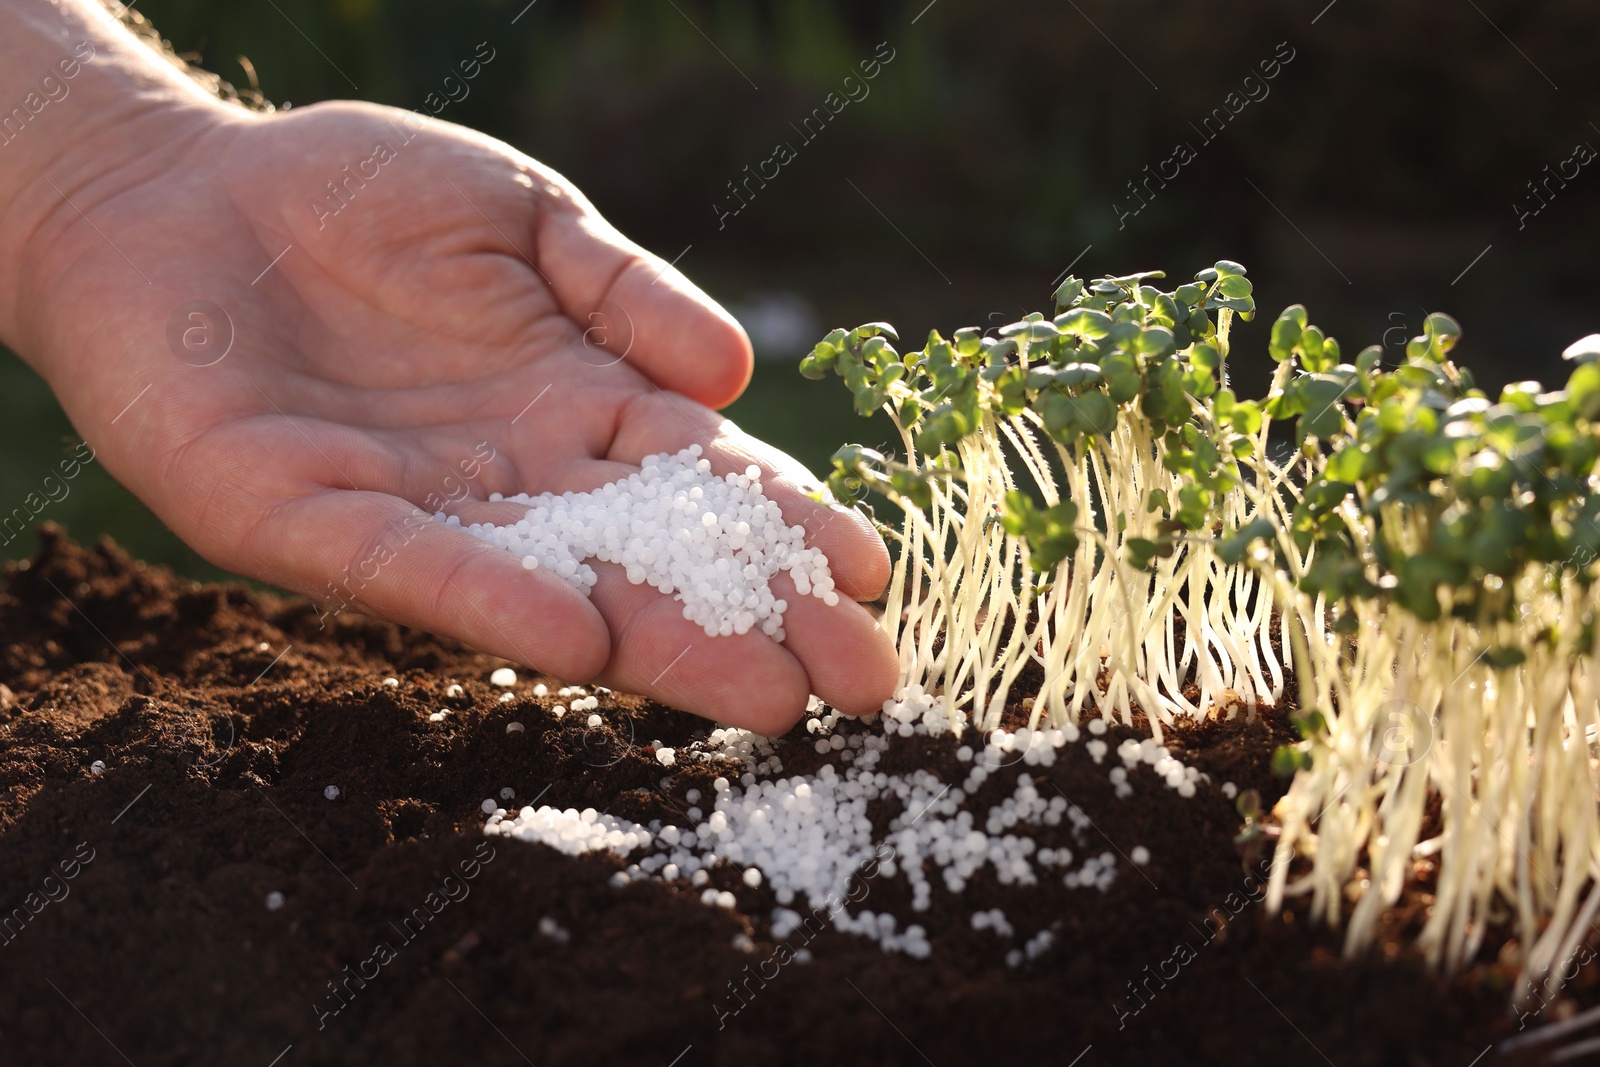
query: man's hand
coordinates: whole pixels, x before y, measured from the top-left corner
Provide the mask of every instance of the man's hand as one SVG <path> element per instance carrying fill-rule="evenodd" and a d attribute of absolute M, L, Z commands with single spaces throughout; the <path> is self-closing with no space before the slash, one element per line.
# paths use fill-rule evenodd
<path fill-rule="evenodd" d="M 796 462 L 745 434 L 711 410 L 737 397 L 751 374 L 749 345 L 738 325 L 675 270 L 621 237 L 565 180 L 503 144 L 468 130 L 378 106 L 335 102 L 266 116 L 185 101 L 106 167 L 41 168 L 28 193 L 40 210 L 25 247 L 9 340 L 49 381 L 101 462 L 206 558 L 235 571 L 447 635 L 573 681 L 594 681 L 767 733 L 793 724 L 811 692 L 852 713 L 877 709 L 897 678 L 894 649 L 860 601 L 878 596 L 889 572 L 884 546 L 858 512 L 813 503 L 802 490 L 813 482 Z M 829 558 L 842 599 L 834 609 L 775 581 L 789 605 L 783 646 L 760 634 L 712 639 L 682 617 L 681 604 L 603 564 L 592 600 L 460 530 L 417 520 L 420 509 L 470 510 L 491 493 L 585 490 L 628 474 L 645 454 L 676 451 L 699 442 L 719 473 L 760 465 L 768 494 Z"/>

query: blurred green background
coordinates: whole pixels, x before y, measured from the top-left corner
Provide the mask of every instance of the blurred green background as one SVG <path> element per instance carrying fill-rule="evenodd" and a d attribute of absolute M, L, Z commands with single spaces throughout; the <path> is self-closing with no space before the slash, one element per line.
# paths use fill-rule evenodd
<path fill-rule="evenodd" d="M 267 99 L 296 106 L 345 95 L 416 109 L 455 95 L 440 116 L 500 137 L 567 174 L 625 232 L 682 269 L 747 322 L 759 350 L 757 379 L 732 416 L 820 469 L 843 441 L 883 442 L 884 427 L 855 418 L 838 383 L 803 382 L 794 361 L 827 328 L 887 318 L 908 340 L 970 324 L 998 326 L 1047 305 L 1054 282 L 1070 264 L 1080 277 L 1161 267 L 1182 278 L 1222 257 L 1250 267 L 1263 320 L 1300 301 L 1352 351 L 1372 342 L 1398 349 L 1430 310 L 1452 311 L 1466 326 L 1460 356 L 1488 386 L 1529 377 L 1558 381 L 1564 345 L 1600 328 L 1597 163 L 1550 182 L 1580 142 L 1600 148 L 1600 5 L 1574 0 L 1211 0 L 909 0 L 534 0 L 145 0 L 139 7 L 178 51 L 244 89 L 254 76 Z M 6 399 L 0 502 L 20 501 L 78 441 L 46 388 L 10 353 L 0 353 L 0 392 Z M 94 465 L 45 514 L 85 540 L 107 531 L 138 554 L 199 576 L 215 574 Z M 1262 387 L 1266 321 L 1236 332 L 1233 372 L 1245 390 Z M 767 159 L 782 141 L 798 154 L 735 215 L 728 185 Z M 797 128 L 832 93 L 855 98 L 808 141 Z M 483 41 L 495 56 L 471 82 L 446 82 Z M 883 43 L 894 55 L 863 88 L 858 69 Z M 1156 173 L 1183 142 L 1196 154 L 1169 182 Z M 31 537 L 0 547 L 8 559 L 32 553 Z M 1260 64 L 1281 60 L 1270 82 Z"/>

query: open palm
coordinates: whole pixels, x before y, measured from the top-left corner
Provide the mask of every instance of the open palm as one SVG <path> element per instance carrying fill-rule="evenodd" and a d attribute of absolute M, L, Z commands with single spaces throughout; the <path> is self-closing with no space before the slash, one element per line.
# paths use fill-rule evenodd
<path fill-rule="evenodd" d="M 858 600 L 877 596 L 888 574 L 884 547 L 858 513 L 814 503 L 802 491 L 811 478 L 796 462 L 743 433 L 712 410 L 736 398 L 750 375 L 749 345 L 737 325 L 674 269 L 620 237 L 564 179 L 500 143 L 458 127 L 375 106 L 340 102 L 268 116 L 226 115 L 199 129 L 183 128 L 114 175 L 59 186 L 63 202 L 42 227 L 25 281 L 23 336 L 98 458 L 195 549 L 218 564 L 314 596 L 448 635 L 573 681 L 594 680 L 729 722 L 771 732 L 793 723 L 811 692 L 848 711 L 870 711 L 888 696 L 896 675 L 892 648 Z M 768 494 L 830 559 L 842 598 L 832 609 L 775 580 L 790 605 L 783 646 L 760 634 L 708 639 L 673 600 L 603 564 L 592 600 L 460 530 L 418 519 L 419 508 L 503 519 L 511 506 L 482 503 L 490 493 L 585 490 L 628 474 L 645 455 L 697 444 L 704 446 L 718 474 L 760 464 Z"/>

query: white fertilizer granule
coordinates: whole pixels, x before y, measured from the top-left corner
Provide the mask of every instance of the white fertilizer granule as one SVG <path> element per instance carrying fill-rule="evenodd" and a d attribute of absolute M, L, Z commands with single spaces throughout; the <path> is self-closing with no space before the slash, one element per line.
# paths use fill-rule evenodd
<path fill-rule="evenodd" d="M 694 787 L 685 791 L 687 826 L 655 820 L 645 825 L 591 809 L 524 806 L 515 811 L 485 802 L 485 833 L 545 844 L 574 856 L 608 849 L 627 865 L 612 877 L 616 886 L 647 878 L 688 885 L 707 906 L 734 908 L 738 900 L 711 880 L 713 871 L 726 866 L 748 889 L 770 888 L 776 901 L 770 933 L 780 941 L 797 928 L 803 915 L 847 897 L 854 878 L 903 880 L 910 897 L 909 911 L 829 909 L 829 920 L 839 931 L 874 939 L 884 950 L 924 959 L 933 951 L 927 930 L 913 919 L 933 908 L 935 892 L 958 899 L 972 886 L 1036 886 L 1051 878 L 1067 889 L 1108 893 L 1124 868 L 1086 813 L 1050 783 L 1048 772 L 1066 746 L 1083 743 L 1098 764 L 1112 751 L 1106 726 L 1018 729 L 968 735 L 956 753 L 965 775 L 946 782 L 926 768 L 890 773 L 879 765 L 897 738 L 942 737 L 967 728 L 966 715 L 918 686 L 909 686 L 874 714 L 845 727 L 846 719 L 813 698 L 805 731 L 831 759 L 810 775 L 784 774 L 778 742 L 737 728 L 714 728 L 705 739 L 668 748 L 655 742 L 656 761 L 679 772 L 707 761 L 736 759 L 744 772 L 715 778 L 708 793 Z M 1153 739 L 1118 743 L 1116 765 L 1103 771 L 1122 800 L 1140 784 L 1162 783 L 1186 799 L 1208 778 Z M 994 935 L 1009 967 L 1022 967 L 1052 948 L 1057 928 L 1026 929 L 999 909 L 981 905 L 970 915 L 971 929 Z M 1128 868 L 1150 865 L 1153 853 L 1144 844 L 1129 844 Z M 1022 773 L 1000 774 L 1018 763 Z M 995 790 L 991 777 L 1010 788 Z"/>
<path fill-rule="evenodd" d="M 464 528 L 481 540 L 521 557 L 525 569 L 547 569 L 586 596 L 598 579 L 589 559 L 620 564 L 631 584 L 647 584 L 682 601 L 684 615 L 711 636 L 743 634 L 757 628 L 778 641 L 784 638 L 782 619 L 788 603 L 774 595 L 768 582 L 780 573 L 789 573 L 799 594 L 814 596 L 831 606 L 839 600 L 825 555 L 804 543 L 804 527 L 787 525 L 778 506 L 762 494 L 759 468 L 751 465 L 744 473 L 715 477 L 698 444 L 675 454 L 646 456 L 638 473 L 590 492 L 506 497 L 507 502 L 528 505 L 526 517 L 512 525 L 475 524 Z M 435 519 L 456 523 L 441 513 Z"/>

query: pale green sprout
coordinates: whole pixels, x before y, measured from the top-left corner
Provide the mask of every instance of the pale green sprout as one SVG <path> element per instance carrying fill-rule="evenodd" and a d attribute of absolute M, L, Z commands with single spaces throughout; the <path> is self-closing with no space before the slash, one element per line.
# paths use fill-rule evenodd
<path fill-rule="evenodd" d="M 1224 261 L 1168 294 L 1148 284 L 1154 273 L 1062 284 L 1053 320 L 1034 314 L 991 337 L 969 328 L 900 358 L 883 323 L 830 334 L 804 362 L 808 375 L 841 374 L 863 414 L 885 409 L 901 437 L 899 458 L 851 447 L 837 453 L 830 488 L 848 502 L 875 490 L 902 508 L 885 622 L 900 648 L 902 681 L 942 695 L 958 729 L 963 708 L 982 731 L 998 726 L 1022 671 L 1036 664 L 1043 679 L 1027 711 L 1030 726 L 1077 721 L 1087 708 L 1130 724 L 1137 705 L 1158 739 L 1164 724 L 1278 701 L 1287 680 L 1272 639 L 1291 649 L 1303 741 L 1273 759 L 1295 781 L 1273 812 L 1279 836 L 1268 900 L 1308 894 L 1316 917 L 1339 923 L 1352 885 L 1367 879 L 1347 920 L 1346 951 L 1363 951 L 1421 861 L 1438 863 L 1435 899 L 1419 945 L 1434 965 L 1455 970 L 1472 960 L 1496 916 L 1509 908 L 1522 944 L 1523 991 L 1569 956 L 1600 909 L 1600 675 L 1600 490 L 1600 337 L 1568 349 L 1577 367 L 1562 393 L 1520 382 L 1492 404 L 1447 357 L 1461 331 L 1449 316 L 1431 315 L 1399 368 L 1385 368 L 1375 346 L 1350 363 L 1297 305 L 1274 323 L 1269 349 L 1280 365 L 1264 402 L 1239 401 L 1226 386 L 1230 322 L 1253 311 L 1243 267 Z M 1295 420 L 1296 458 L 1280 466 L 1266 457 L 1271 420 Z"/>
<path fill-rule="evenodd" d="M 1035 314 L 990 336 L 968 328 L 947 341 L 935 332 L 922 350 L 900 358 L 884 323 L 833 332 L 804 361 L 808 376 L 837 371 L 853 390 L 859 412 L 886 411 L 897 428 L 903 453 L 896 460 L 853 446 L 837 453 L 831 489 L 846 501 L 876 490 L 902 507 L 902 526 L 888 533 L 898 549 L 885 618 L 901 652 L 902 682 L 944 694 L 951 715 L 965 707 L 979 729 L 997 727 L 1019 675 L 1036 663 L 1046 679 L 1027 710 L 1031 726 L 1077 721 L 1091 703 L 1100 715 L 1132 723 L 1135 704 L 1146 712 L 1157 737 L 1163 723 L 1242 705 L 1270 704 L 1283 692 L 1284 672 L 1267 633 L 1272 603 L 1256 570 L 1218 556 L 1215 531 L 1235 531 L 1262 517 L 1261 504 L 1245 492 L 1239 462 L 1248 461 L 1254 478 L 1281 479 L 1264 458 L 1266 425 L 1258 405 L 1236 401 L 1223 385 L 1232 317 L 1254 313 L 1242 267 L 1224 261 L 1170 294 L 1148 285 L 1155 272 L 1060 286 L 1054 320 Z M 1286 505 L 1265 493 L 1269 515 Z"/>

